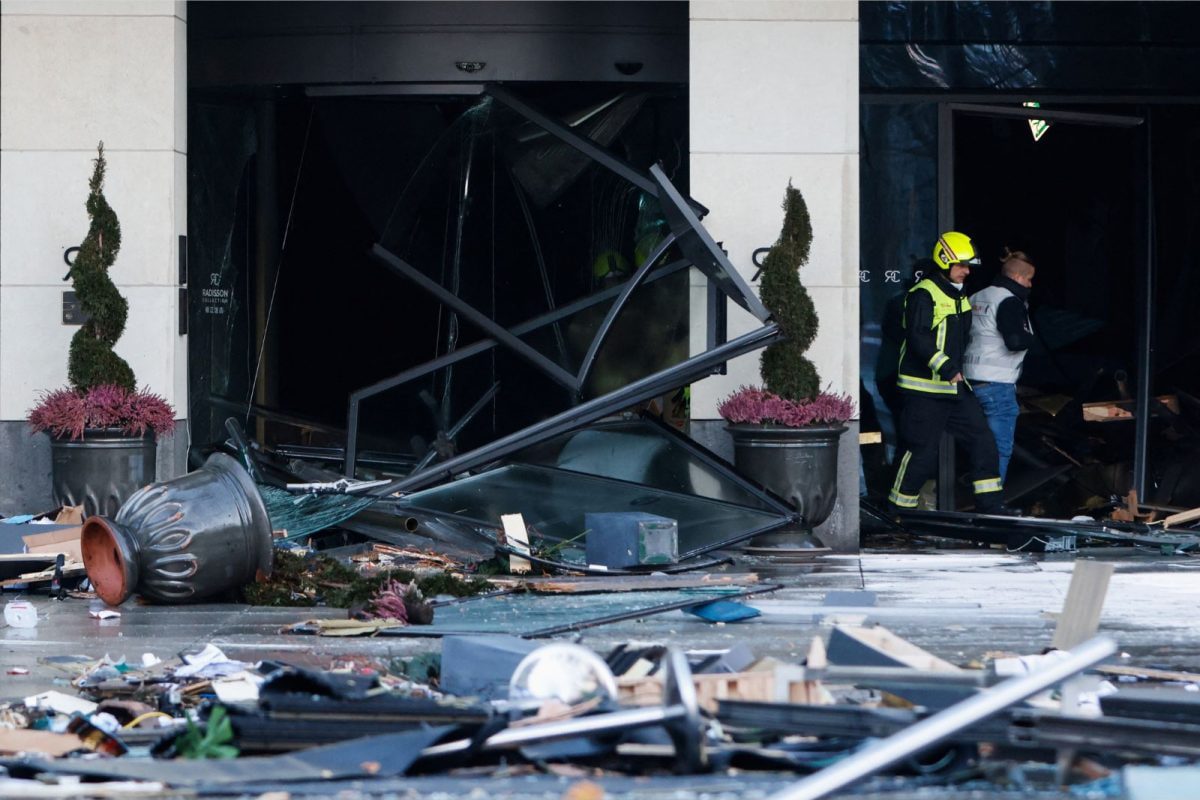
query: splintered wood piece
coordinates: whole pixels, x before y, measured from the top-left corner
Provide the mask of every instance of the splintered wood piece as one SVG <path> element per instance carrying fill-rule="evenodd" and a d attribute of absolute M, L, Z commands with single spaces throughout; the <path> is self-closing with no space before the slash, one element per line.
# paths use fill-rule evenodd
<path fill-rule="evenodd" d="M 1098 629 L 1100 616 L 1114 567 L 1113 563 L 1090 561 L 1080 561 L 1075 564 L 1066 599 L 1055 630 L 1052 646 L 1059 649 L 1068 650 L 1093 637 Z"/>
<path fill-rule="evenodd" d="M 813 638 L 807 656 L 805 664 L 809 669 L 822 669 L 828 666 L 828 662 L 826 650 L 823 640 L 818 636 Z"/>
<path fill-rule="evenodd" d="M 505 540 L 509 547 L 527 554 L 530 552 L 527 530 L 521 513 L 501 515 L 501 519 Z M 510 554 L 509 563 L 510 571 L 515 574 L 526 573 L 531 570 L 531 562 L 527 559 Z"/>
<path fill-rule="evenodd" d="M 1195 508 L 1188 510 L 1173 514 L 1161 520 L 1162 524 L 1164 528 L 1169 528 L 1173 526 L 1185 524 L 1200 519 L 1200 508 Z"/>
<path fill-rule="evenodd" d="M 867 627 L 851 625 L 837 625 L 831 634 L 829 645 L 829 662 L 837 664 L 872 666 L 905 666 L 916 669 L 937 672 L 962 672 L 960 668 L 915 645 L 881 626 Z"/>

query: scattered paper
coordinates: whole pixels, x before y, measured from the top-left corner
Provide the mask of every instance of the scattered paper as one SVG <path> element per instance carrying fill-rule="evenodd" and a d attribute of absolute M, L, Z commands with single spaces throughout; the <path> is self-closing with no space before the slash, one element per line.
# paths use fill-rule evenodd
<path fill-rule="evenodd" d="M 247 672 L 243 672 L 232 678 L 213 681 L 211 686 L 218 699 L 223 703 L 239 703 L 256 702 L 259 697 L 259 690 L 264 678 Z"/>
<path fill-rule="evenodd" d="M 37 695 L 26 697 L 23 704 L 29 709 L 52 710 L 59 714 L 69 715 L 76 712 L 86 715 L 93 713 L 97 708 L 97 704 L 82 698 L 52 690 Z"/>
<path fill-rule="evenodd" d="M 88 613 L 93 618 L 103 620 L 115 618 L 119 618 L 121 616 L 120 612 L 109 609 L 103 609 L 99 610 L 93 610 Z"/>

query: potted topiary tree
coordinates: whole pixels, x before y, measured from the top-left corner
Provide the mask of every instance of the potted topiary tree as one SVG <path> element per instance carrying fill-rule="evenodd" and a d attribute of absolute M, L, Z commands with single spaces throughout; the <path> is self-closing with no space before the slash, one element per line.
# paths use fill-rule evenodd
<path fill-rule="evenodd" d="M 812 240 L 811 222 L 803 196 L 789 182 L 783 204 L 785 215 L 781 234 L 762 262 L 761 299 L 784 335 L 762 353 L 760 366 L 765 388 L 742 386 L 718 407 L 734 440 L 736 465 L 744 472 L 793 505 L 800 515 L 802 531 L 809 532 L 829 517 L 837 497 L 837 456 L 839 439 L 855 409 L 851 397 L 822 391 L 816 366 L 804 356 L 817 334 L 818 320 L 814 304 L 799 278 L 799 268 L 807 263 Z"/>
<path fill-rule="evenodd" d="M 86 205 L 91 224 L 68 273 L 84 313 L 89 317 L 71 339 L 68 366 L 69 387 L 44 393 L 27 417 L 34 431 L 45 431 L 51 438 L 53 495 L 55 502 L 65 505 L 84 505 L 86 514 L 114 514 L 126 497 L 155 477 L 156 435 L 171 432 L 175 419 L 170 405 L 161 397 L 145 390 L 137 391 L 133 370 L 112 348 L 125 328 L 128 306 L 107 273 L 120 248 L 121 234 L 118 219 L 102 193 L 107 160 L 100 142 Z"/>

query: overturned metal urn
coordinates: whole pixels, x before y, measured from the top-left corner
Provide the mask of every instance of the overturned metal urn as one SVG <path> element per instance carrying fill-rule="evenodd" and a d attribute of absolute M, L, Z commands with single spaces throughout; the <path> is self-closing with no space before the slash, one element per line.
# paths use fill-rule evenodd
<path fill-rule="evenodd" d="M 155 602 L 176 603 L 195 601 L 253 582 L 257 573 L 270 574 L 273 554 L 270 518 L 253 480 L 235 459 L 217 452 L 200 469 L 171 480 L 146 486 L 130 496 L 113 519 L 94 515 L 85 521 L 80 540 L 86 572 L 98 596 L 110 605 L 118 605 L 135 593 Z"/>

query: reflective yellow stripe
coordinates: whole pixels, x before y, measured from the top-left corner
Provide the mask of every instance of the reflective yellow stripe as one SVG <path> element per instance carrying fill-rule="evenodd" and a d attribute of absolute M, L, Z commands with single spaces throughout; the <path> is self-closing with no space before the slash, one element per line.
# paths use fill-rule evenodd
<path fill-rule="evenodd" d="M 924 379 L 901 374 L 897 379 L 897 387 L 917 391 L 936 394 L 957 395 L 957 387 L 949 382 Z"/>
<path fill-rule="evenodd" d="M 944 351 L 947 327 L 946 318 L 943 318 L 936 327 L 936 344 L 938 352 Z"/>
<path fill-rule="evenodd" d="M 913 508 L 917 507 L 918 499 L 917 495 L 911 495 L 903 494 L 900 489 L 912 455 L 912 451 L 906 451 L 901 460 L 894 482 L 892 489 L 889 495 L 889 501 L 900 507 L 909 508 Z"/>
<path fill-rule="evenodd" d="M 950 358 L 944 353 L 939 351 L 932 356 L 928 363 L 933 372 L 937 373 L 941 366 L 947 362 Z"/>
<path fill-rule="evenodd" d="M 977 494 L 1001 491 L 1002 487 L 1001 478 L 992 478 L 973 481 L 973 491 Z"/>
<path fill-rule="evenodd" d="M 901 460 L 892 488 L 893 493 L 898 492 L 900 487 L 912 454 L 911 451 L 906 451 Z"/>

